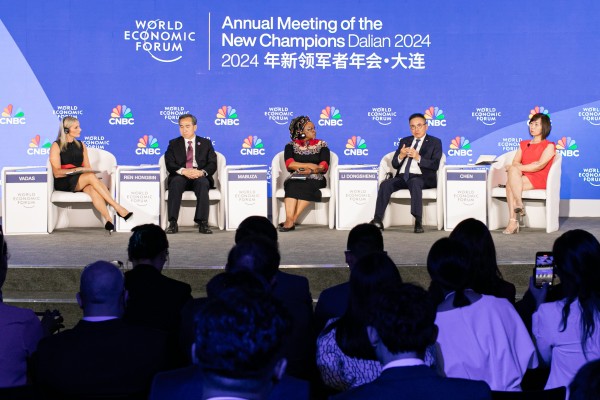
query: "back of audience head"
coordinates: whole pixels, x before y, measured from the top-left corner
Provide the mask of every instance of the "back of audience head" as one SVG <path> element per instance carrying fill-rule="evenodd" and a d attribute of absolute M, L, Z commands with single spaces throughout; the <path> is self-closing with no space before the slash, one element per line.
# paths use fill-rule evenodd
<path fill-rule="evenodd" d="M 372 310 L 373 303 L 380 291 L 388 287 L 398 286 L 402 284 L 402 279 L 395 264 L 386 253 L 371 253 L 358 260 L 350 275 L 350 292 L 347 309 L 343 316 L 335 323 L 330 325 L 327 329 L 336 328 L 336 342 L 346 355 L 364 359 L 375 359 L 375 354 L 367 336 L 366 329 L 369 314 Z"/>
<path fill-rule="evenodd" d="M 469 218 L 460 222 L 449 235 L 450 238 L 459 241 L 468 249 L 467 256 L 471 271 L 470 275 L 471 277 L 470 287 L 478 293 L 493 294 L 496 283 L 503 278 L 497 266 L 496 251 L 493 239 L 486 225 L 477 219 Z"/>
<path fill-rule="evenodd" d="M 365 223 L 357 225 L 351 230 L 348 236 L 345 255 L 347 263 L 351 269 L 361 257 L 373 252 L 384 252 L 384 245 L 382 233 L 375 225 Z"/>
<path fill-rule="evenodd" d="M 397 355 L 404 353 L 415 353 L 418 358 L 423 358 L 427 347 L 436 342 L 438 329 L 435 324 L 436 309 L 427 291 L 418 286 L 411 284 L 404 284 L 400 286 L 388 288 L 378 296 L 370 315 L 368 325 L 369 337 L 374 346 L 381 342 L 390 354 Z M 380 353 L 377 357 L 381 360 Z M 376 353 L 380 350 L 376 348 Z"/>
<path fill-rule="evenodd" d="M 192 350 L 194 361 L 203 370 L 204 389 L 214 395 L 235 395 L 248 398 L 263 398 L 255 394 L 267 392 L 273 383 L 280 379 L 284 372 L 286 363 L 280 353 L 284 336 L 289 329 L 289 324 L 285 317 L 284 311 L 280 303 L 267 292 L 246 287 L 232 287 L 219 295 L 208 299 L 201 307 L 196 316 L 196 337 Z"/>
<path fill-rule="evenodd" d="M 553 247 L 554 259 L 557 274 L 563 286 L 567 301 L 564 306 L 561 330 L 565 330 L 570 309 L 570 304 L 577 298 L 582 312 L 582 333 L 581 342 L 585 352 L 585 342 L 592 334 L 597 327 L 594 320 L 600 313 L 600 243 L 592 234 L 583 230 L 577 229 L 568 231 L 555 240 Z"/>
<path fill-rule="evenodd" d="M 435 304 L 441 303 L 444 298 L 448 293 L 455 292 L 453 303 L 453 307 L 460 307 L 467 306 L 471 304 L 464 292 L 468 287 L 470 279 L 469 271 L 470 273 L 469 263 L 465 255 L 468 250 L 463 244 L 453 239 L 447 238 L 442 238 L 435 242 L 430 249 L 427 259 L 427 269 L 432 281 L 429 289 L 430 293 L 434 300 Z"/>
<path fill-rule="evenodd" d="M 598 360 L 592 361 L 584 365 L 578 372 L 569 386 L 569 400 L 596 400 L 600 399 L 600 359 Z"/>
<path fill-rule="evenodd" d="M 271 285 L 261 276 L 250 270 L 241 270 L 234 272 L 224 272 L 216 275 L 207 283 L 206 288 L 207 297 L 214 297 L 219 296 L 226 291 L 233 288 L 242 288 L 248 290 L 271 292 Z"/>
<path fill-rule="evenodd" d="M 254 237 L 259 235 L 267 238 L 276 243 L 278 242 L 278 237 L 277 230 L 267 218 L 262 216 L 249 216 L 241 222 L 236 231 L 235 238 L 235 242 L 236 244 L 245 238 L 250 237 Z"/>
<path fill-rule="evenodd" d="M 236 272 L 242 270 L 250 270 L 261 276 L 268 282 L 275 284 L 275 276 L 278 271 L 280 260 L 280 255 L 275 242 L 274 242 L 260 235 L 244 238 L 230 250 L 225 270 L 228 272 Z"/>
<path fill-rule="evenodd" d="M 160 271 L 168 259 L 168 251 L 169 245 L 165 231 L 157 225 L 153 224 L 143 224 L 133 228 L 128 245 L 128 257 L 134 266 L 141 264 L 147 264 L 152 265 Z"/>
<path fill-rule="evenodd" d="M 80 279 L 80 290 L 77 294 L 77 299 L 80 306 L 83 310 L 85 316 L 112 316 L 121 317 L 124 310 L 125 299 L 124 280 L 123 273 L 113 264 L 107 261 L 97 261 L 83 268 Z"/>

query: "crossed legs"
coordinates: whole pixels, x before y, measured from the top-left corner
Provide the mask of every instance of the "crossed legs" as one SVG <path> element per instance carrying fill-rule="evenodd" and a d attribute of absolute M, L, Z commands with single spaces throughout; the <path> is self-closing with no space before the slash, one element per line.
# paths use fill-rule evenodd
<path fill-rule="evenodd" d="M 528 178 L 521 173 L 523 172 L 515 166 L 510 166 L 507 171 L 507 175 L 506 194 L 509 213 L 509 220 L 505 232 L 513 232 L 517 230 L 518 222 L 517 215 L 514 209 L 519 208 L 523 210 L 522 192 L 525 190 L 529 190 L 533 189 L 533 186 Z"/>
<path fill-rule="evenodd" d="M 129 212 L 113 199 L 107 187 L 98 179 L 94 173 L 83 173 L 80 177 L 74 191 L 81 191 L 87 194 L 91 197 L 93 206 L 96 208 L 107 222 L 113 221 L 107 207 L 107 204 L 113 207 L 113 208 L 120 216 L 124 216 Z"/>

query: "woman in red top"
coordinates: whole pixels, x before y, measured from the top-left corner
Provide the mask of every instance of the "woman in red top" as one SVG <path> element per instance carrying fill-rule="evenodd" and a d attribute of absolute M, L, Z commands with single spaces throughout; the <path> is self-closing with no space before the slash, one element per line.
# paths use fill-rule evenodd
<path fill-rule="evenodd" d="M 546 140 L 551 130 L 550 118 L 546 114 L 538 113 L 529 120 L 529 130 L 532 140 L 522 140 L 511 165 L 507 167 L 507 180 L 506 189 L 510 220 L 503 234 L 510 234 L 518 233 L 520 223 L 519 219 L 526 215 L 522 199 L 523 190 L 545 189 L 548 174 L 556 151 L 554 143 Z"/>

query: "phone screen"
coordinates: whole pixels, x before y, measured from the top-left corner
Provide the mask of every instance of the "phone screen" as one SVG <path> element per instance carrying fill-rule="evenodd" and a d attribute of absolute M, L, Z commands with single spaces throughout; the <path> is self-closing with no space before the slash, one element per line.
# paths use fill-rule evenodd
<path fill-rule="evenodd" d="M 534 271 L 534 281 L 536 287 L 542 287 L 544 282 L 549 285 L 553 285 L 554 273 L 554 265 L 553 254 L 550 252 L 537 252 L 536 255 L 536 261 Z"/>

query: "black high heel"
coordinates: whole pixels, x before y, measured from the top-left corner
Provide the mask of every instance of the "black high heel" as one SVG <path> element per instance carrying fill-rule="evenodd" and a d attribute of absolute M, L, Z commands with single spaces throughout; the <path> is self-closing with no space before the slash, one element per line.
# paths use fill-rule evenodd
<path fill-rule="evenodd" d="M 133 212 L 130 212 L 124 216 L 121 216 L 121 215 L 117 213 L 119 216 L 120 217 L 124 219 L 126 222 L 133 214 Z"/>
<path fill-rule="evenodd" d="M 112 232 L 113 231 L 115 230 L 115 227 L 113 223 L 109 221 L 107 221 L 105 225 L 105 230 L 107 231 L 110 236 Z"/>

